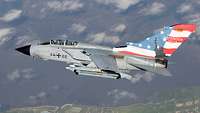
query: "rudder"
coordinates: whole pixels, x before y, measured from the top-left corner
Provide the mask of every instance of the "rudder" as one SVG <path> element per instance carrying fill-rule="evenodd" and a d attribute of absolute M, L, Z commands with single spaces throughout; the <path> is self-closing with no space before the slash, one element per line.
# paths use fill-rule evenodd
<path fill-rule="evenodd" d="M 191 34 L 192 33 L 196 31 L 196 25 L 194 24 L 175 24 L 177 25 L 170 26 L 171 30 L 171 31 L 168 37 L 166 38 L 165 43 L 163 47 L 163 51 L 166 56 L 170 56 L 173 55 L 173 54 L 181 45 L 182 44 L 188 40 L 188 38 Z"/>

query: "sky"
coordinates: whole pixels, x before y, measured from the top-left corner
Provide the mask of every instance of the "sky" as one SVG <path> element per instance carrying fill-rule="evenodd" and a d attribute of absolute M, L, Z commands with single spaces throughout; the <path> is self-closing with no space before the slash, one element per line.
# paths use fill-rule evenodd
<path fill-rule="evenodd" d="M 200 34 L 199 30 L 200 20 L 200 1 L 198 0 L 136 0 L 0 0 L 0 89 L 0 104 L 16 106 L 60 105 L 68 103 L 77 104 L 106 106 L 125 105 L 136 103 L 146 100 L 151 96 L 158 92 L 166 90 L 184 87 L 199 86 L 200 84 L 199 80 L 200 50 Z M 136 42 L 142 40 L 151 35 L 157 29 L 177 23 L 197 23 L 197 32 L 191 36 L 191 40 L 179 48 L 177 52 L 170 58 L 170 62 L 169 69 L 173 75 L 172 77 L 165 77 L 144 72 L 133 72 L 130 74 L 136 77 L 133 81 L 125 80 L 116 80 L 91 77 L 78 77 L 73 73 L 65 69 L 66 64 L 61 62 L 49 61 L 44 61 L 23 55 L 15 51 L 15 48 L 28 44 L 35 44 L 52 39 L 66 39 L 103 45 L 114 47 L 118 45 L 122 45 L 128 42 Z"/>

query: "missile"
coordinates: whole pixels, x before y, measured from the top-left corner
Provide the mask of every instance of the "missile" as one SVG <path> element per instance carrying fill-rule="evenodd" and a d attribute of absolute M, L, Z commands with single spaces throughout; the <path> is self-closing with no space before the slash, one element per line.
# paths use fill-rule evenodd
<path fill-rule="evenodd" d="M 101 69 L 94 68 L 80 67 L 70 66 L 65 68 L 72 71 L 74 71 L 76 75 L 80 76 L 84 76 L 84 75 L 88 76 L 92 76 L 104 78 L 118 79 L 120 75 L 121 74 L 116 73 L 112 72 L 114 73 L 110 72 L 108 72 L 100 70 Z"/>
<path fill-rule="evenodd" d="M 117 79 L 121 78 L 128 79 L 128 80 L 132 78 L 132 76 L 128 74 L 124 73 L 117 73 L 104 70 L 102 70 L 95 68 L 81 67 L 77 67 L 73 65 L 68 66 L 70 67 L 66 67 L 66 69 L 70 70 L 74 72 L 75 72 L 76 75 L 81 76 L 85 76 L 83 75 L 89 76 L 105 78 Z"/>

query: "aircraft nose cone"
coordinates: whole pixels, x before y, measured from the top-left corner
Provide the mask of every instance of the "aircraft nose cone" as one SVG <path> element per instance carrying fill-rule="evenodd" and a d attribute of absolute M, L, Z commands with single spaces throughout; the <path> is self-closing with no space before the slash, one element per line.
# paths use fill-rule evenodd
<path fill-rule="evenodd" d="M 26 55 L 29 55 L 30 57 L 30 46 L 32 45 L 26 45 L 28 46 L 24 46 L 22 47 L 16 48 L 16 51 L 20 51 L 18 52 L 22 53 Z"/>

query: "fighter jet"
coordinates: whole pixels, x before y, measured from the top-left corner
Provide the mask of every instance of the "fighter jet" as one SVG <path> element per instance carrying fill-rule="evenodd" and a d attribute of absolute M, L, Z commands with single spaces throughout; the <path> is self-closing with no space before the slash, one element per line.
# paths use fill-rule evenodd
<path fill-rule="evenodd" d="M 47 42 L 37 44 L 27 45 L 22 47 L 16 48 L 16 50 L 26 55 L 32 56 L 46 60 L 52 60 L 64 62 L 66 63 L 66 69 L 73 71 L 75 75 L 86 76 L 92 76 L 108 78 L 117 79 L 131 77 L 130 71 L 140 70 L 145 71 L 167 76 L 171 76 L 167 69 L 168 67 L 168 61 L 169 57 L 173 55 L 180 45 L 188 40 L 191 33 L 196 31 L 196 24 L 175 24 L 177 25 L 167 26 L 156 32 L 152 36 L 148 37 L 144 40 L 137 43 L 129 42 L 121 46 L 115 47 L 110 47 L 78 42 L 77 41 L 61 40 L 51 40 Z"/>

